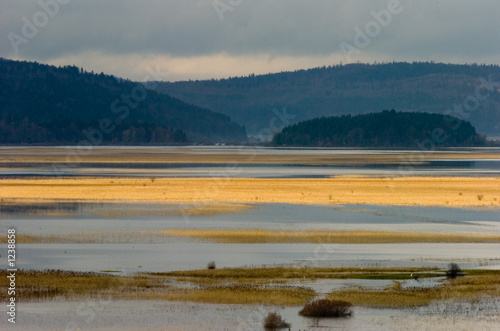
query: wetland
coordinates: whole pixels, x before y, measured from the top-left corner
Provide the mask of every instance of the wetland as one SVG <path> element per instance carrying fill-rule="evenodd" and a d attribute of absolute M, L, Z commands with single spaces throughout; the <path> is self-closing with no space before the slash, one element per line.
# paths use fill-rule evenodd
<path fill-rule="evenodd" d="M 146 319 L 167 330 L 192 329 L 262 329 L 263 312 L 277 311 L 291 323 L 293 330 L 331 328 L 335 325 L 348 329 L 370 329 L 370 325 L 382 325 L 388 329 L 405 329 L 419 320 L 430 328 L 438 319 L 442 325 L 479 325 L 492 330 L 499 326 L 500 228 L 500 150 L 496 148 L 470 149 L 448 149 L 429 153 L 407 150 L 285 149 L 234 147 L 181 147 L 175 148 L 99 147 L 75 160 L 72 147 L 0 148 L 0 227 L 5 234 L 9 228 L 17 229 L 19 298 L 27 304 L 18 307 L 27 329 L 36 329 L 36 315 L 49 300 L 56 308 L 50 315 L 56 319 L 41 319 L 45 329 L 68 329 L 67 315 L 81 328 L 91 327 L 78 317 L 78 304 L 89 303 L 99 308 L 99 323 L 92 323 L 92 328 L 102 330 L 133 329 L 133 322 L 125 323 L 127 312 L 139 305 Z M 297 314 L 300 306 L 317 297 L 352 302 L 354 316 L 334 322 L 324 318 L 318 323 Z M 444 273 L 451 262 L 459 263 L 465 276 L 447 280 Z M 206 319 L 186 318 L 194 311 Z M 476 309 L 476 316 L 465 314 Z M 206 268 L 212 260 L 215 268 Z M 6 237 L 0 240 L 5 247 Z"/>

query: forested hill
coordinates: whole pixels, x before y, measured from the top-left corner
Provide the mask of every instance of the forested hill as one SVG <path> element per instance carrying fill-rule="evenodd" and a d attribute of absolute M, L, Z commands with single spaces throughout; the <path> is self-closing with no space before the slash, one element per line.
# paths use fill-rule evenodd
<path fill-rule="evenodd" d="M 445 115 L 413 112 L 397 112 L 393 110 L 354 116 L 346 115 L 339 117 L 325 117 L 301 122 L 287 127 L 274 136 L 273 144 L 277 146 L 306 146 L 329 147 L 415 147 L 428 148 L 452 146 L 480 146 L 485 144 L 484 137 L 477 134 L 475 129 L 469 122 Z"/>
<path fill-rule="evenodd" d="M 471 122 L 480 133 L 500 137 L 500 67 L 495 65 L 457 65 L 437 63 L 387 63 L 385 64 L 358 64 L 340 65 L 281 73 L 215 80 L 175 82 L 158 84 L 156 90 L 163 92 L 198 105 L 219 111 L 230 116 L 236 122 L 245 126 L 249 135 L 256 135 L 264 129 L 284 126 L 305 120 L 324 116 L 355 115 L 395 108 L 400 111 L 414 111 L 444 114 L 448 110 L 452 111 L 452 116 L 458 116 Z M 476 93 L 478 87 L 481 95 L 478 100 Z M 286 106 L 286 115 L 282 114 Z"/>
<path fill-rule="evenodd" d="M 24 62 L 0 59 L 0 144 L 23 144 L 27 143 L 50 144 L 74 144 L 83 140 L 95 144 L 154 144 L 161 145 L 191 142 L 241 142 L 246 140 L 245 128 L 231 121 L 228 116 L 188 104 L 175 98 L 146 89 L 140 84 L 103 74 L 95 74 L 84 71 L 73 66 L 57 67 L 30 62 Z"/>

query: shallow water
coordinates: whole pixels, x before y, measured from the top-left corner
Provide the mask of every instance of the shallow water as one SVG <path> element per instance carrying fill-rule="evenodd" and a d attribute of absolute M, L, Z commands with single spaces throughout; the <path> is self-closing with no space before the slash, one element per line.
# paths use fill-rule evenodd
<path fill-rule="evenodd" d="M 500 161 L 480 161 L 468 162 L 448 160 L 445 167 L 441 162 L 430 161 L 427 165 L 413 165 L 411 171 L 401 170 L 400 164 L 390 165 L 370 165 L 362 167 L 356 166 L 325 166 L 321 167 L 315 166 L 300 166 L 278 165 L 274 166 L 264 165 L 240 165 L 236 167 L 223 164 L 207 167 L 207 165 L 185 165 L 175 166 L 167 165 L 162 169 L 138 167 L 106 168 L 99 167 L 91 168 L 86 167 L 72 168 L 57 172 L 48 167 L 24 169 L 0 169 L 0 178 L 18 177 L 45 176 L 86 176 L 109 177 L 145 177 L 144 169 L 148 169 L 147 176 L 162 177 L 220 177 L 227 178 L 234 177 L 257 178 L 322 178 L 345 175 L 369 175 L 392 176 L 417 175 L 424 176 L 430 175 L 435 176 L 500 176 Z"/>
<path fill-rule="evenodd" d="M 74 167 L 65 163 L 44 164 L 32 163 L 2 163 L 0 170 L 0 177 L 59 176 L 114 176 L 137 177 L 147 176 L 164 177 L 236 177 L 259 178 L 319 178 L 343 175 L 381 175 L 385 176 L 414 175 L 500 176 L 500 160 L 485 160 L 473 154 L 480 152 L 500 154 L 500 148 L 476 148 L 446 149 L 435 151 L 405 150 L 381 150 L 329 148 L 273 148 L 236 146 L 236 147 L 213 146 L 201 147 L 184 147 L 101 146 L 92 151 L 92 155 L 107 155 L 120 156 L 120 150 L 124 151 L 121 156 L 126 156 L 125 151 L 146 152 L 165 156 L 165 162 L 155 163 L 134 163 L 120 162 L 84 163 Z M 352 166 L 337 165 L 333 166 L 308 166 L 293 164 L 256 164 L 251 162 L 256 155 L 275 155 L 279 156 L 294 155 L 303 155 L 303 157 L 329 155 L 367 155 L 367 161 L 363 164 Z M 221 154 L 247 156 L 249 163 L 175 163 L 167 163 L 169 153 L 183 153 L 187 158 L 191 155 L 212 155 Z M 46 150 L 46 155 L 71 155 L 75 153 L 74 148 L 70 146 L 38 148 L 34 152 L 32 147 L 23 152 L 17 150 L 13 154 L 10 147 L 0 147 L 0 154 L 3 159 L 13 159 L 17 156 L 44 155 L 39 152 Z M 401 161 L 394 164 L 370 164 L 370 155 L 401 155 Z M 471 156 L 466 160 L 454 159 L 444 157 L 438 160 L 427 158 L 436 153 L 445 155 L 449 153 L 457 153 Z M 404 158 L 412 154 L 417 156 Z"/>
<path fill-rule="evenodd" d="M 500 234 L 500 209 L 475 209 L 355 205 L 318 206 L 279 204 L 255 204 L 252 209 L 241 213 L 201 216 L 174 215 L 186 205 L 87 203 L 56 203 L 52 204 L 32 204 L 28 207 L 0 204 L 0 233 L 6 233 L 8 228 L 15 228 L 18 234 L 76 234 L 94 231 L 108 233 L 150 231 L 166 229 L 242 229 L 293 230 L 308 229 L 392 231 Z M 451 262 L 458 262 L 462 268 L 500 269 L 500 244 L 218 244 L 180 238 L 164 238 L 154 243 L 142 242 L 143 237 L 138 237 L 137 242 L 126 243 L 72 244 L 19 244 L 17 248 L 17 267 L 21 269 L 59 269 L 81 271 L 115 271 L 119 274 L 181 270 L 204 269 L 209 261 L 215 261 L 218 268 L 272 265 L 348 267 L 446 267 Z M 479 303 L 448 304 L 440 303 L 416 310 L 371 309 L 355 307 L 353 318 L 337 320 L 321 319 L 314 328 L 315 321 L 298 316 L 299 307 L 224 305 L 147 301 L 92 301 L 24 303 L 18 307 L 18 321 L 23 330 L 220 330 L 260 330 L 263 317 L 270 311 L 278 311 L 292 326 L 292 330 L 474 330 L 500 330 L 500 301 L 486 298 Z M 277 165 L 239 165 L 235 166 L 198 164 L 151 166 L 123 165 L 119 168 L 99 165 L 70 169 L 64 173 L 56 173 L 49 167 L 13 167 L 0 169 L 0 177 L 69 175 L 118 176 L 223 176 L 306 178 L 353 174 L 390 175 L 448 175 L 481 176 L 500 175 L 500 161 L 474 159 L 463 161 L 446 159 L 427 161 L 413 167 L 411 172 L 400 172 L 399 165 L 370 165 L 354 167 L 333 166 L 329 167 Z M 292 155 L 361 154 L 405 154 L 413 151 L 382 151 L 335 149 L 279 149 L 218 147 L 197 147 L 187 152 L 185 148 L 131 147 L 160 152 L 164 150 L 203 154 L 230 153 Z M 387 280 L 298 280 L 295 285 L 311 287 L 320 294 L 347 287 L 385 288 L 392 283 Z M 402 287 L 432 287 L 440 284 L 441 278 L 404 281 Z M 500 149 L 462 149 L 461 154 L 481 151 L 498 153 Z M 0 263 L 6 266 L 6 244 L 1 244 Z M 107 149 L 123 149 L 119 147 L 104 147 L 94 153 L 106 154 Z M 53 153 L 65 154 L 74 147 L 63 147 Z M 3 155 L 9 157 L 9 148 L 0 148 Z"/>
<path fill-rule="evenodd" d="M 500 234 L 500 209 L 473 209 L 434 207 L 417 207 L 366 205 L 302 205 L 275 203 L 253 204 L 251 209 L 242 212 L 200 216 L 178 215 L 182 208 L 190 207 L 195 209 L 200 205 L 98 203 L 61 203 L 50 204 L 31 204 L 28 209 L 22 205 L 0 205 L 0 227 L 16 227 L 21 234 L 56 234 L 90 231 L 150 231 L 166 229 L 244 229 L 289 230 L 312 229 L 345 230 L 410 231 L 426 232 L 475 233 Z M 55 211 L 64 215 L 59 217 L 52 216 Z"/>
<path fill-rule="evenodd" d="M 175 243 L 139 244 L 27 244 L 19 245 L 17 267 L 24 269 L 58 269 L 84 271 L 92 271 L 113 270 L 125 273 L 144 271 L 153 272 L 199 269 L 204 269 L 209 261 L 215 261 L 218 268 L 271 265 L 321 266 L 336 267 L 416 267 L 422 266 L 446 268 L 450 262 L 457 261 L 464 268 L 476 267 L 484 265 L 500 269 L 500 244 L 221 244 L 194 242 L 174 242 Z"/>
<path fill-rule="evenodd" d="M 462 266 L 500 268 L 500 244 L 363 244 L 357 245 L 333 244 L 215 244 L 193 239 L 164 237 L 131 236 L 128 242 L 76 244 L 23 244 L 18 247 L 18 267 L 28 269 L 59 269 L 89 271 L 114 270 L 125 272 L 144 271 L 163 271 L 201 269 L 210 261 L 215 260 L 218 267 L 233 267 L 267 265 L 312 265 L 337 267 L 348 266 L 429 266 L 445 267 L 452 261 L 460 262 Z M 8 228 L 16 228 L 18 234 L 60 234 L 84 235 L 89 232 L 102 232 L 113 238 L 114 234 L 169 229 L 247 229 L 290 230 L 311 229 L 397 231 L 410 232 L 479 233 L 500 234 L 499 210 L 428 207 L 417 207 L 350 205 L 320 206 L 281 204 L 256 204 L 253 208 L 242 213 L 202 216 L 165 215 L 161 216 L 135 216 L 142 211 L 171 213 L 173 209 L 183 207 L 178 205 L 72 204 L 67 209 L 75 214 L 71 217 L 39 217 L 24 214 L 15 208 L 4 214 L 10 217 L 0 219 L 0 230 L 6 232 Z M 119 212 L 113 217 L 96 217 L 102 210 Z"/>
<path fill-rule="evenodd" d="M 352 318 L 316 320 L 299 316 L 300 307 L 255 306 L 243 305 L 222 305 L 149 301 L 122 301 L 90 300 L 79 302 L 51 302 L 50 306 L 45 303 L 25 303 L 18 308 L 18 322 L 26 331 L 37 330 L 105 330 L 109 331 L 154 330 L 197 331 L 202 330 L 225 331 L 248 331 L 263 330 L 262 321 L 269 312 L 276 312 L 291 324 L 291 330 L 391 330 L 496 330 L 500 329 L 500 301 L 493 299 L 486 299 L 475 303 L 446 303 L 423 309 L 400 310 L 390 309 L 374 309 L 354 307 Z"/>

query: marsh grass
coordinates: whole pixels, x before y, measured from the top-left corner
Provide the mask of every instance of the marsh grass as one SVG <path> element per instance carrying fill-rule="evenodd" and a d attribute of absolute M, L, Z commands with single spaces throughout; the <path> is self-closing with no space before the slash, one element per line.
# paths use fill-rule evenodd
<path fill-rule="evenodd" d="M 16 298 L 23 300 L 39 300 L 59 298 L 70 299 L 77 298 L 94 297 L 115 296 L 122 291 L 129 289 L 133 289 L 150 288 L 154 286 L 154 282 L 145 281 L 139 277 L 121 277 L 105 274 L 52 270 L 47 270 L 45 271 L 20 271 L 16 272 Z M 1 271 L 1 283 L 5 283 L 7 272 Z M 5 298 L 7 294 L 6 291 L 1 293 L 0 297 Z"/>
<path fill-rule="evenodd" d="M 357 289 L 353 289 L 331 292 L 328 297 L 337 300 L 348 300 L 355 305 L 376 308 L 401 308 L 425 306 L 433 302 L 438 301 L 477 300 L 486 297 L 496 297 L 500 296 L 500 272 L 496 271 L 482 276 L 472 276 L 451 280 L 441 286 L 430 289 L 402 289 L 398 286 L 393 286 L 384 290 Z"/>
<path fill-rule="evenodd" d="M 250 269 L 221 269 L 139 274 L 124 276 L 96 273 L 73 272 L 53 270 L 39 271 L 17 271 L 16 276 L 16 297 L 24 301 L 49 300 L 53 299 L 78 300 L 89 298 L 133 300 L 160 300 L 183 301 L 224 304 L 254 304 L 296 306 L 303 305 L 318 295 L 311 289 L 298 286 L 285 285 L 287 281 L 296 281 L 304 278 L 310 280 L 322 278 L 364 278 L 376 274 L 381 280 L 384 273 L 386 279 L 400 279 L 402 273 L 407 280 L 410 272 L 444 277 L 444 270 L 438 272 L 433 269 L 385 268 L 373 268 L 369 269 L 355 268 L 252 268 Z M 465 270 L 466 277 L 447 281 L 441 286 L 430 289 L 406 289 L 396 285 L 383 290 L 351 289 L 333 292 L 329 295 L 329 299 L 347 301 L 357 305 L 375 307 L 390 307 L 395 308 L 423 306 L 437 300 L 446 300 L 479 299 L 485 296 L 500 297 L 500 272 L 492 270 Z M 0 286 L 8 288 L 8 280 L 6 271 L 0 271 Z M 7 300 L 7 291 L 1 291 L 0 299 Z M 192 285 L 172 285 L 173 281 L 188 283 Z M 281 282 L 285 284 L 276 285 Z"/>
<path fill-rule="evenodd" d="M 158 232 L 167 236 L 175 236 L 197 238 L 211 241 L 219 243 L 355 243 L 359 244 L 392 243 L 496 243 L 500 242 L 500 236 L 489 234 L 434 233 L 402 232 L 372 231 L 345 231 L 311 230 L 295 231 L 291 230 L 283 231 L 276 231 L 256 229 L 240 230 L 184 229 L 171 229 Z"/>
<path fill-rule="evenodd" d="M 137 242 L 146 243 L 164 242 L 165 238 L 160 235 L 143 231 L 137 232 L 118 231 L 106 232 L 100 232 L 94 231 L 92 232 L 82 232 L 59 234 L 44 234 L 36 235 L 20 234 L 16 236 L 17 243 L 42 243 L 46 244 L 61 243 L 139 243 Z M 0 238 L 0 243 L 4 243 L 6 242 L 4 238 Z"/>
<path fill-rule="evenodd" d="M 57 299 L 74 300 L 88 298 L 97 298 L 133 300 L 157 300 L 184 301 L 227 304 L 255 304 L 295 306 L 303 304 L 315 296 L 315 292 L 311 289 L 293 286 L 277 286 L 242 284 L 182 288 L 168 285 L 170 278 L 147 274 L 140 274 L 129 276 L 119 276 L 97 273 L 74 272 L 55 270 L 47 270 L 45 271 L 17 271 L 16 276 L 16 298 L 25 301 L 31 301 Z M 0 271 L 0 284 L 4 289 L 8 287 L 7 271 Z M 0 299 L 7 300 L 7 291 L 1 291 Z"/>
<path fill-rule="evenodd" d="M 414 278 L 417 273 L 421 278 L 444 277 L 444 271 L 440 271 L 436 268 L 304 268 L 282 267 L 266 267 L 264 268 L 234 268 L 211 270 L 203 270 L 179 271 L 154 274 L 160 276 L 174 277 L 178 281 L 204 285 L 225 284 L 229 283 L 238 284 L 270 284 L 300 282 L 304 280 L 331 279 L 376 279 L 409 280 Z"/>
<path fill-rule="evenodd" d="M 220 304 L 240 304 L 263 305 L 274 305 L 297 306 L 302 305 L 317 294 L 311 289 L 292 286 L 262 286 L 243 284 L 245 285 L 225 285 L 210 286 L 202 288 L 169 289 L 168 291 L 150 291 L 146 293 L 141 293 L 139 297 L 133 293 L 129 294 L 125 293 L 123 298 L 130 299 L 168 300 L 169 301 L 183 301 Z"/>

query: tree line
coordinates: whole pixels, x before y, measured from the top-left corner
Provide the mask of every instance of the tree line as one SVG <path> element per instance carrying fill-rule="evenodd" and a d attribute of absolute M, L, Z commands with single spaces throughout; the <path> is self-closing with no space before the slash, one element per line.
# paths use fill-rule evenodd
<path fill-rule="evenodd" d="M 452 146 L 480 146 L 485 144 L 485 137 L 477 134 L 475 128 L 468 122 L 454 117 L 438 114 L 414 112 L 398 112 L 394 110 L 353 116 L 345 115 L 338 117 L 325 117 L 304 121 L 287 127 L 274 136 L 272 143 L 276 146 L 304 146 L 327 147 L 418 147 L 428 139 L 433 138 L 441 147 Z"/>

